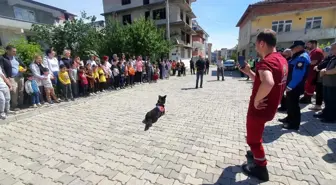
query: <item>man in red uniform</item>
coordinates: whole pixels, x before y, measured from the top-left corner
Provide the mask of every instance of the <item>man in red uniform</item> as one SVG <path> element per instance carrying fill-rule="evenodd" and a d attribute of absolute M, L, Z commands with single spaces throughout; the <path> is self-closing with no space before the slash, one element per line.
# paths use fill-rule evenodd
<path fill-rule="evenodd" d="M 252 163 L 243 164 L 242 168 L 245 173 L 251 176 L 253 176 L 263 181 L 269 181 L 269 175 L 266 167 L 267 163 L 264 150 L 262 144 L 262 136 L 266 122 L 271 121 L 274 117 L 286 86 L 287 75 L 288 71 L 288 65 L 286 59 L 279 53 L 275 49 L 277 40 L 275 32 L 269 29 L 266 29 L 258 34 L 256 41 L 256 50 L 261 59 L 256 65 L 256 73 L 253 72 L 248 64 L 240 70 L 250 77 L 254 81 L 252 93 L 250 100 L 247 116 L 246 128 L 247 132 L 247 143 L 250 147 L 251 151 L 246 152 L 248 161 L 253 160 Z"/>
<path fill-rule="evenodd" d="M 304 98 L 303 96 L 300 100 L 300 103 L 305 104 L 310 104 L 311 102 L 311 98 L 314 94 L 315 88 L 316 85 L 315 85 L 317 78 L 317 73 L 314 69 L 314 67 L 321 63 L 324 58 L 324 56 L 323 51 L 319 48 L 317 46 L 318 44 L 316 40 L 310 40 L 307 44 L 307 49 L 310 51 L 309 56 L 310 54 L 311 63 L 309 69 L 307 78 L 305 84 L 305 89 Z"/>

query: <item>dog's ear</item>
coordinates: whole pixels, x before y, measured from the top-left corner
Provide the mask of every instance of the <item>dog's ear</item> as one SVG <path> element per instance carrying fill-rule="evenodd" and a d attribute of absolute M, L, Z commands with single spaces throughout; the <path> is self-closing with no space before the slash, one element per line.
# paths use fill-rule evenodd
<path fill-rule="evenodd" d="M 159 94 L 158 98 L 161 99 L 161 96 Z"/>
<path fill-rule="evenodd" d="M 168 96 L 166 95 L 164 96 L 162 97 L 165 98 Z"/>

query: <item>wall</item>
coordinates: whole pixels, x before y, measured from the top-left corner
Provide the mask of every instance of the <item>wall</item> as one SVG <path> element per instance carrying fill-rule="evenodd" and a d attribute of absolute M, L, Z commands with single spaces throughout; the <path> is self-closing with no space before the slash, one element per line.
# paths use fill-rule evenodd
<path fill-rule="evenodd" d="M 336 25 L 335 16 L 336 8 L 329 8 L 327 9 L 321 9 L 302 12 L 297 11 L 297 12 L 284 13 L 272 15 L 265 16 L 261 16 L 256 18 L 252 21 L 252 34 L 256 34 L 257 32 L 266 28 L 272 28 L 272 22 L 274 21 L 287 20 L 292 20 L 292 31 L 305 29 L 306 19 L 306 18 L 317 17 L 322 17 L 322 27 L 325 28 L 334 28 Z"/>
<path fill-rule="evenodd" d="M 153 6 L 150 8 L 142 7 L 135 9 L 122 12 L 117 14 L 117 17 L 116 17 L 118 21 L 122 21 L 122 17 L 125 15 L 127 15 L 131 14 L 132 21 L 138 19 L 136 18 L 144 17 L 146 11 L 150 11 L 150 16 L 152 19 L 153 15 L 153 10 L 161 9 L 166 7 L 163 5 L 155 5 L 157 6 Z M 171 5 L 169 12 L 170 23 L 176 22 L 180 21 L 180 10 L 181 10 L 178 6 L 174 5 Z M 159 25 L 162 24 L 164 24 L 168 21 L 165 19 L 161 19 L 163 20 L 155 20 L 155 23 Z M 110 15 L 106 16 L 109 17 L 109 16 Z"/>
<path fill-rule="evenodd" d="M 26 9 L 33 10 L 35 13 L 35 18 L 37 23 L 50 24 L 54 24 L 55 20 L 55 19 L 52 13 L 37 9 L 37 8 L 28 7 L 18 4 L 17 4 L 14 6 Z M 15 18 L 13 6 L 9 5 L 7 2 L 7 0 L 0 0 L 0 14 L 1 16 Z"/>
<path fill-rule="evenodd" d="M 251 21 L 248 21 L 246 24 L 239 29 L 239 37 L 238 50 L 242 50 L 243 49 L 249 44 L 250 41 Z"/>

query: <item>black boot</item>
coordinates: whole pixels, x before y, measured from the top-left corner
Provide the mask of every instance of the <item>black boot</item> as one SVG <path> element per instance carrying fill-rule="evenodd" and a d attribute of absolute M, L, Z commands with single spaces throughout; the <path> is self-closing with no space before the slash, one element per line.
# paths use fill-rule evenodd
<path fill-rule="evenodd" d="M 311 101 L 311 97 L 305 96 L 301 98 L 299 102 L 301 104 L 311 104 L 312 102 Z"/>
<path fill-rule="evenodd" d="M 255 177 L 260 180 L 266 182 L 264 181 L 269 181 L 269 174 L 266 166 L 259 166 L 254 163 L 250 163 L 252 164 L 244 164 L 242 165 L 242 169 L 243 171 L 246 175 Z"/>
<path fill-rule="evenodd" d="M 279 107 L 278 110 L 278 112 L 286 112 L 288 110 L 284 107 Z"/>
<path fill-rule="evenodd" d="M 288 123 L 284 123 L 282 126 L 282 128 L 289 130 L 293 130 L 298 131 L 299 129 L 299 127 L 292 126 Z"/>
<path fill-rule="evenodd" d="M 279 122 L 283 123 L 287 123 L 288 121 L 288 117 L 286 117 L 282 119 L 278 119 Z"/>

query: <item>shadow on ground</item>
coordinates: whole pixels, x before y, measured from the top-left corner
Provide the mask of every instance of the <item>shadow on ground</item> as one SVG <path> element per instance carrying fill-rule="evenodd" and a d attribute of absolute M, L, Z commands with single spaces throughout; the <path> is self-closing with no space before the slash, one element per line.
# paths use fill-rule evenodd
<path fill-rule="evenodd" d="M 181 90 L 196 90 L 196 88 L 194 87 L 191 87 L 187 88 L 181 88 Z"/>
<path fill-rule="evenodd" d="M 223 82 L 223 80 L 209 80 L 206 82 Z"/>
<path fill-rule="evenodd" d="M 215 183 L 204 183 L 201 185 L 241 185 L 245 184 L 256 185 L 262 183 L 258 180 L 253 178 L 248 178 L 244 180 L 238 180 L 241 179 L 241 175 L 245 176 L 242 172 L 241 166 L 237 165 L 235 166 L 230 166 L 225 168 L 222 173 L 218 179 Z"/>
<path fill-rule="evenodd" d="M 328 146 L 332 152 L 327 154 L 322 157 L 323 160 L 329 163 L 336 163 L 336 138 L 331 138 L 333 139 L 329 139 L 327 143 Z"/>

